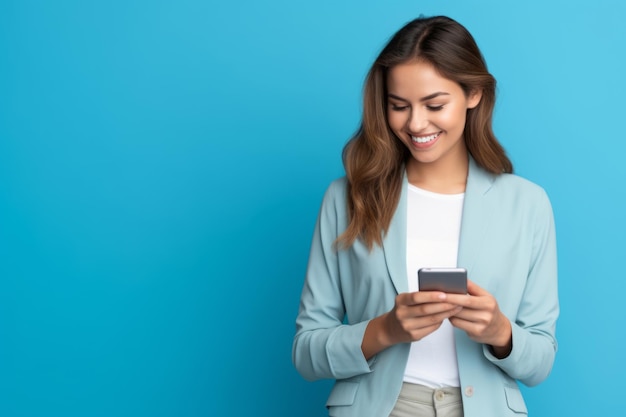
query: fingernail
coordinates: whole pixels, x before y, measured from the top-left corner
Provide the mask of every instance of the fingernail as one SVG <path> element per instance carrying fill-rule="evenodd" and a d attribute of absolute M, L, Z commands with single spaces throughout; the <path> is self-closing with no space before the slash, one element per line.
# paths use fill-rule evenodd
<path fill-rule="evenodd" d="M 439 299 L 441 300 L 445 300 L 447 297 L 448 296 L 444 293 L 440 293 L 438 296 Z"/>

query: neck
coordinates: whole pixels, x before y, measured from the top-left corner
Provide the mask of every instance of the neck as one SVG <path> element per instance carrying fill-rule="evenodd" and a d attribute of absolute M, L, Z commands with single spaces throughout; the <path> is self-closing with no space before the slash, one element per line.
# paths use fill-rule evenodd
<path fill-rule="evenodd" d="M 465 192 L 469 166 L 468 153 L 464 152 L 453 158 L 447 158 L 428 163 L 422 163 L 412 160 L 407 163 L 407 175 L 409 183 L 426 190 L 443 194 L 456 194 Z"/>

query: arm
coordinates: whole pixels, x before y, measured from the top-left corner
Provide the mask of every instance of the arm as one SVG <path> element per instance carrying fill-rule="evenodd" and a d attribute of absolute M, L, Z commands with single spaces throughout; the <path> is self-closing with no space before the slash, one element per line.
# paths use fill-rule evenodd
<path fill-rule="evenodd" d="M 528 276 L 517 315 L 511 324 L 513 348 L 509 356 L 503 359 L 496 358 L 488 349 L 484 350 L 487 358 L 512 377 L 529 386 L 537 385 L 548 376 L 552 368 L 557 348 L 555 333 L 556 323 L 559 313 L 557 278 L 557 258 L 555 228 L 552 210 L 548 197 L 543 193 L 539 200 L 534 223 L 535 228 L 531 261 L 529 267 Z"/>
<path fill-rule="evenodd" d="M 305 283 L 302 292 L 299 312 L 296 322 L 296 333 L 293 344 L 292 357 L 295 366 L 304 378 L 311 380 L 326 378 L 340 379 L 370 372 L 370 368 L 361 351 L 361 345 L 367 322 L 363 322 L 352 325 L 344 325 L 345 308 L 342 295 L 337 253 L 333 244 L 338 235 L 339 219 L 345 209 L 345 189 L 341 182 L 334 182 L 326 192 L 315 228 L 311 248 Z"/>
<path fill-rule="evenodd" d="M 536 385 L 547 377 L 552 367 L 556 350 L 555 325 L 559 310 L 557 292 L 556 249 L 554 225 L 552 211 L 547 197 L 543 192 L 537 200 L 536 210 L 528 225 L 533 228 L 532 239 L 532 247 L 528 263 L 528 270 L 523 276 L 525 280 L 515 317 L 508 318 L 500 311 L 497 300 L 488 292 L 472 282 L 467 283 L 470 296 L 449 295 L 449 301 L 463 307 L 462 311 L 450 320 L 453 325 L 465 331 L 472 340 L 482 344 L 485 357 L 513 378 L 519 380 L 527 385 Z"/>
<path fill-rule="evenodd" d="M 300 373 L 307 379 L 329 378 L 342 379 L 371 372 L 369 360 L 383 350 L 395 344 L 409 342 L 420 339 L 438 328 L 444 319 L 457 312 L 456 306 L 445 302 L 447 295 L 439 292 L 421 292 L 397 294 L 391 292 L 377 293 L 381 308 L 368 308 L 372 316 L 353 317 L 352 325 L 344 322 L 346 310 L 344 303 L 371 303 L 367 298 L 357 301 L 350 295 L 345 293 L 347 287 L 363 277 L 356 276 L 344 257 L 342 266 L 333 244 L 339 232 L 345 225 L 340 221 L 345 199 L 341 183 L 334 183 L 326 194 L 315 229 L 304 288 L 302 294 L 299 314 L 296 321 L 297 330 L 293 346 L 293 362 Z M 350 257 L 351 262 L 368 262 L 368 254 L 361 257 Z M 363 281 L 357 285 L 371 285 L 371 282 Z M 395 294 L 395 305 L 390 301 Z M 390 310 L 384 313 L 386 304 Z M 382 280 L 391 279 L 385 275 Z"/>

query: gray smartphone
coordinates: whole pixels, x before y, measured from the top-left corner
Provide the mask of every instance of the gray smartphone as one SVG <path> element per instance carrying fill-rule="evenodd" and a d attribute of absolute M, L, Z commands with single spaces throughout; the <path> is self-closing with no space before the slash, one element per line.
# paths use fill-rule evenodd
<path fill-rule="evenodd" d="M 452 293 L 467 294 L 467 271 L 463 268 L 422 268 L 418 270 L 418 283 L 420 291 L 440 291 L 448 293 Z"/>

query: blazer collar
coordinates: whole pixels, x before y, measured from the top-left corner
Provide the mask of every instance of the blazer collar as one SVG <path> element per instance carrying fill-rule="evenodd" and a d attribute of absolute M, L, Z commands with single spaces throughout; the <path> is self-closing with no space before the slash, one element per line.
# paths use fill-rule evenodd
<path fill-rule="evenodd" d="M 407 199 L 408 179 L 405 171 L 402 185 L 400 198 L 395 212 L 383 241 L 383 249 L 388 272 L 398 294 L 408 292 L 408 287 L 406 261 L 407 221 Z"/>
<path fill-rule="evenodd" d="M 458 266 L 471 269 L 480 249 L 483 236 L 493 208 L 484 202 L 484 197 L 494 182 L 495 176 L 487 172 L 477 165 L 470 155 L 469 160 L 468 177 L 464 201 L 457 262 Z M 382 245 L 388 271 L 397 293 L 407 292 L 408 288 L 406 264 L 407 215 L 407 197 L 408 179 L 405 171 L 399 202 Z"/>
<path fill-rule="evenodd" d="M 475 161 L 470 156 L 469 163 L 469 169 L 464 202 L 457 260 L 457 265 L 467 269 L 470 276 L 473 267 L 483 245 L 482 242 L 494 209 L 493 204 L 488 204 L 486 197 L 497 176 L 486 171 L 477 165 Z"/>

